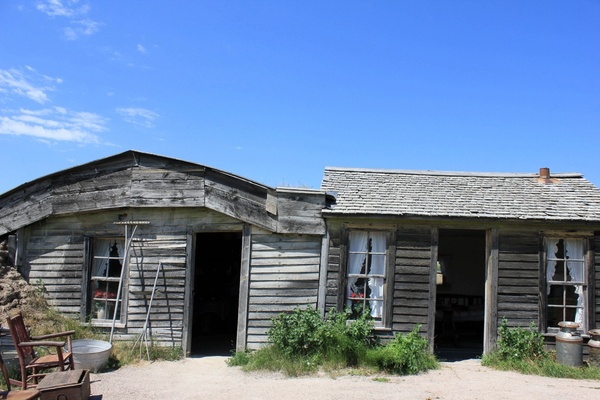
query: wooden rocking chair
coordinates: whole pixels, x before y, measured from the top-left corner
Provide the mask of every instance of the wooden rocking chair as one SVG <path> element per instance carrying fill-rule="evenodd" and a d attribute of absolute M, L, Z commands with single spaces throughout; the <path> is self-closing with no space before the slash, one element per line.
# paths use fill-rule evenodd
<path fill-rule="evenodd" d="M 36 389 L 31 389 L 16 391 L 11 391 L 11 385 L 9 376 L 7 368 L 0 353 L 0 368 L 2 371 L 2 375 L 7 387 L 6 391 L 0 389 L 0 399 L 15 400 L 29 400 L 38 399 L 41 393 Z"/>
<path fill-rule="evenodd" d="M 9 328 L 17 353 L 19 359 L 21 375 L 21 381 L 11 379 L 10 383 L 21 386 L 22 390 L 35 386 L 41 378 L 45 375 L 44 370 L 58 368 L 59 372 L 68 369 L 74 369 L 73 357 L 71 351 L 71 335 L 76 332 L 70 331 L 51 334 L 40 336 L 30 336 L 25 326 L 21 312 L 17 313 L 19 314 L 8 316 L 7 321 Z M 38 356 L 35 348 L 55 348 L 54 352 L 50 354 Z M 49 341 L 54 338 L 66 338 L 66 341 Z M 66 347 L 65 351 L 62 350 Z"/>

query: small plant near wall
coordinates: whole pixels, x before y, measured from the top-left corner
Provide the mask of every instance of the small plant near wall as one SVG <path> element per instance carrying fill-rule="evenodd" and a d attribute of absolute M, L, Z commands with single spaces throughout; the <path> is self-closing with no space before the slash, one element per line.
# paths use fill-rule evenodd
<path fill-rule="evenodd" d="M 435 356 L 428 351 L 429 345 L 428 340 L 419 334 L 420 326 L 416 326 L 411 332 L 405 335 L 400 334 L 396 335 L 395 339 L 387 345 L 383 347 L 379 347 L 370 351 L 370 361 L 384 371 L 400 375 L 406 375 L 417 374 L 431 369 L 435 369 L 439 368 L 439 364 Z"/>
<path fill-rule="evenodd" d="M 549 355 L 544 346 L 544 337 L 538 330 L 534 322 L 531 322 L 529 329 L 519 328 L 509 328 L 506 320 L 504 317 L 499 328 L 499 340 L 497 352 L 500 359 L 506 361 L 520 361 L 525 360 L 534 361 L 547 359 Z"/>
<path fill-rule="evenodd" d="M 501 370 L 512 370 L 525 374 L 574 379 L 591 379 L 600 380 L 600 368 L 587 366 L 577 367 L 562 365 L 556 362 L 554 353 L 545 350 L 544 343 L 544 338 L 532 321 L 528 329 L 521 327 L 509 327 L 507 321 L 503 319 L 499 328 L 499 338 L 497 350 L 483 356 L 482 365 Z"/>
<path fill-rule="evenodd" d="M 362 313 L 355 319 L 353 311 L 348 308 L 342 312 L 330 311 L 323 319 L 315 309 L 297 309 L 290 313 L 282 313 L 273 320 L 273 325 L 268 334 L 271 344 L 254 352 L 235 353 L 229 362 L 229 366 L 241 366 L 247 370 L 279 370 L 293 376 L 314 372 L 320 368 L 331 371 L 349 368 L 359 368 L 367 373 L 381 371 L 396 374 L 413 374 L 438 367 L 437 359 L 428 351 L 428 341 L 418 334 L 419 326 L 407 336 L 398 335 L 394 341 L 384 347 L 380 345 L 374 334 L 374 323 L 368 311 Z"/>

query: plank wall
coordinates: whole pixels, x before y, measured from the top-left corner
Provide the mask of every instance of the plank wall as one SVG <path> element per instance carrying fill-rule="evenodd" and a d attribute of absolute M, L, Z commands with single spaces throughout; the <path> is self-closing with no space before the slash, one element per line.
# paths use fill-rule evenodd
<path fill-rule="evenodd" d="M 430 295 L 431 248 L 432 241 L 431 229 L 427 228 L 410 229 L 400 228 L 397 232 L 396 254 L 392 329 L 394 333 L 407 333 L 413 330 L 416 325 L 421 325 L 420 332 L 426 334 L 428 327 L 428 320 L 430 309 L 429 299 Z"/>
<path fill-rule="evenodd" d="M 539 297 L 540 293 L 539 284 L 540 279 L 539 252 L 539 235 L 533 232 L 525 233 L 501 231 L 499 236 L 498 287 L 498 324 L 506 317 L 509 326 L 529 327 L 532 321 L 539 326 Z"/>
<path fill-rule="evenodd" d="M 154 341 L 163 344 L 182 345 L 185 299 L 185 287 L 188 276 L 187 244 L 189 232 L 204 231 L 242 231 L 242 224 L 234 219 L 205 209 L 183 208 L 153 209 L 123 210 L 120 215 L 127 214 L 127 219 L 151 221 L 149 225 L 139 225 L 130 251 L 129 278 L 124 283 L 126 317 L 116 331 L 117 339 L 135 338 L 141 333 L 146 317 L 150 296 L 147 292 L 152 289 L 159 262 L 164 263 L 158 279 L 158 288 L 152 308 L 150 320 L 150 333 Z M 86 293 L 83 282 L 85 259 L 84 249 L 85 237 L 124 237 L 124 227 L 113 223 L 118 220 L 119 212 L 113 212 L 81 214 L 69 217 L 52 217 L 30 227 L 25 248 L 24 265 L 28 271 L 30 283 L 41 283 L 45 289 L 48 303 L 62 313 L 76 319 L 80 318 L 81 305 Z"/>
<path fill-rule="evenodd" d="M 430 288 L 431 249 L 432 241 L 431 229 L 427 227 L 421 228 L 410 228 L 398 227 L 395 232 L 396 242 L 391 245 L 395 250 L 393 289 L 393 298 L 388 300 L 386 307 L 392 310 L 391 322 L 386 325 L 392 328 L 391 332 L 380 331 L 379 335 L 384 339 L 399 332 L 406 333 L 412 331 L 416 325 L 421 325 L 420 332 L 426 334 L 428 327 Z M 330 236 L 327 269 L 327 285 L 325 305 L 326 310 L 332 308 L 339 309 L 343 304 L 343 288 L 340 288 L 342 264 L 345 258 L 346 246 L 342 241 L 342 226 L 334 222 L 329 222 Z"/>
<path fill-rule="evenodd" d="M 590 285 L 590 289 L 592 292 L 592 296 L 594 309 L 592 311 L 594 317 L 592 322 L 595 323 L 594 329 L 600 328 L 600 236 L 598 236 L 598 232 L 596 232 L 593 240 L 594 260 L 594 270 L 592 276 L 594 280 L 594 283 Z"/>
<path fill-rule="evenodd" d="M 247 347 L 254 350 L 265 344 L 268 340 L 267 332 L 272 323 L 272 318 L 283 312 L 291 311 L 297 308 L 316 308 L 318 292 L 321 245 L 321 237 L 310 235 L 278 235 L 260 232 L 253 232 L 252 237 L 248 315 Z"/>

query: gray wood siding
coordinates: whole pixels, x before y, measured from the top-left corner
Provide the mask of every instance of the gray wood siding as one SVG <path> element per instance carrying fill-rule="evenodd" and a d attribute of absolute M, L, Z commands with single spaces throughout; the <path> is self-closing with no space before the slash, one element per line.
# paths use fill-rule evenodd
<path fill-rule="evenodd" d="M 30 284 L 43 286 L 48 304 L 58 310 L 63 314 L 76 319 L 80 313 L 81 297 L 81 289 L 84 255 L 83 236 L 74 237 L 65 232 L 48 236 L 44 235 L 45 230 L 33 230 L 28 241 L 28 258 L 32 261 L 28 264 Z"/>
<path fill-rule="evenodd" d="M 146 229 L 150 227 L 143 227 L 145 232 L 133 241 L 130 260 L 128 288 L 127 317 L 127 333 L 136 336 L 142 332 L 159 263 L 162 263 L 157 282 L 157 289 L 152 305 L 149 322 L 149 333 L 154 341 L 162 344 L 175 345 L 180 345 L 183 337 L 183 326 L 185 302 L 185 285 L 187 276 L 186 263 L 187 234 L 173 234 L 167 235 L 155 234 L 161 228 Z"/>
<path fill-rule="evenodd" d="M 271 325 L 271 319 L 283 312 L 291 311 L 298 307 L 304 308 L 308 307 L 316 308 L 318 292 L 321 243 L 321 236 L 277 235 L 259 232 L 252 234 L 248 315 L 247 348 L 255 349 L 265 344 L 268 340 L 267 332 Z"/>
<path fill-rule="evenodd" d="M 431 229 L 426 228 L 410 229 L 399 228 L 397 232 L 394 291 L 393 302 L 393 320 L 392 329 L 394 333 L 407 333 L 413 330 L 416 325 L 421 325 L 420 332 L 426 334 L 428 327 L 428 320 L 430 309 L 429 299 L 430 295 L 431 244 L 432 242 Z"/>
<path fill-rule="evenodd" d="M 431 248 L 432 240 L 430 227 L 418 228 L 401 228 L 396 229 L 396 235 L 394 269 L 394 279 L 390 283 L 393 287 L 393 297 L 391 301 L 391 335 L 399 332 L 406 333 L 412 331 L 416 325 L 421 325 L 420 333 L 426 333 L 428 328 L 430 285 Z M 345 248 L 342 244 L 342 234 L 341 225 L 330 221 L 328 227 L 330 232 L 325 309 L 334 308 L 338 309 L 343 302 L 343 289 L 339 287 L 340 279 L 341 264 L 345 258 Z M 382 332 L 379 333 L 384 336 L 391 336 Z"/>
<path fill-rule="evenodd" d="M 324 235 L 326 229 L 324 221 L 321 217 L 321 212 L 325 206 L 325 195 L 316 191 L 308 193 L 300 190 L 277 188 L 277 212 L 278 216 L 277 223 L 277 231 L 282 232 L 302 234 L 315 234 Z"/>
<path fill-rule="evenodd" d="M 325 305 L 325 311 L 332 309 L 332 308 L 337 309 L 340 302 L 340 297 L 344 295 L 340 291 L 339 285 L 341 277 L 340 274 L 342 258 L 341 251 L 341 234 L 339 225 L 330 223 L 328 227 L 330 231 L 328 259 L 327 266 L 326 292 Z"/>
<path fill-rule="evenodd" d="M 594 270 L 592 274 L 594 281 L 590 286 L 592 303 L 594 308 L 592 311 L 593 318 L 592 322 L 591 327 L 600 328 L 600 237 L 596 234 L 593 240 L 594 262 Z"/>
<path fill-rule="evenodd" d="M 87 282 L 83 282 L 85 259 L 84 249 L 85 237 L 124 237 L 124 226 L 114 224 L 120 214 L 127 214 L 127 219 L 150 221 L 150 225 L 140 225 L 132 242 L 128 276 L 124 283 L 124 298 L 126 313 L 126 326 L 117 325 L 116 339 L 135 338 L 140 334 L 145 321 L 150 295 L 139 292 L 151 290 L 159 262 L 163 263 L 158 282 L 158 290 L 153 304 L 150 321 L 150 333 L 154 341 L 162 344 L 181 345 L 186 297 L 185 286 L 188 277 L 187 242 L 190 232 L 207 230 L 214 231 L 241 231 L 242 225 L 239 221 L 206 209 L 182 208 L 167 208 L 157 209 L 145 208 L 141 209 L 98 213 L 83 213 L 67 217 L 52 217 L 29 228 L 24 255 L 25 266 L 29 273 L 29 283 L 41 282 L 45 286 L 47 302 L 62 313 L 73 318 L 80 318 L 81 307 Z"/>
<path fill-rule="evenodd" d="M 205 207 L 264 229 L 281 233 L 325 234 L 325 226 L 320 213 L 325 206 L 325 192 L 307 189 L 274 189 L 228 173 L 191 163 L 143 153 L 130 151 L 119 155 L 44 177 L 0 195 L 0 235 L 18 230 L 49 217 L 77 213 L 145 207 L 170 207 L 186 208 Z"/>
<path fill-rule="evenodd" d="M 531 321 L 539 325 L 539 302 L 540 290 L 539 285 L 540 275 L 539 234 L 532 232 L 527 233 L 507 232 L 500 232 L 499 239 L 498 292 L 498 324 L 505 317 L 511 326 L 529 327 Z"/>

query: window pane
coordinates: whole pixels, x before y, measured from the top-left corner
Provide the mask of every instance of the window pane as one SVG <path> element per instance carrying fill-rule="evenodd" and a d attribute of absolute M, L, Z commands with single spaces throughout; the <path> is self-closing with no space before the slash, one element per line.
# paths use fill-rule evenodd
<path fill-rule="evenodd" d="M 548 327 L 558 327 L 558 323 L 564 320 L 563 315 L 563 308 L 557 308 L 549 307 L 547 313 L 547 323 Z"/>
<path fill-rule="evenodd" d="M 555 270 L 553 275 L 549 277 L 551 281 L 558 282 L 564 282 L 565 280 L 565 266 L 564 261 L 557 261 L 556 264 Z"/>
<path fill-rule="evenodd" d="M 552 286 L 550 292 L 548 296 L 548 305 L 551 306 L 563 306 L 564 296 L 563 298 L 564 292 L 563 287 L 561 286 Z"/>
<path fill-rule="evenodd" d="M 91 303 L 90 308 L 92 312 L 92 318 L 97 319 L 101 319 L 112 320 L 113 316 L 116 310 L 116 317 L 120 320 L 120 304 L 118 305 L 116 300 L 123 263 L 123 240 L 119 239 L 99 238 L 93 239 L 90 288 L 91 292 Z"/>
<path fill-rule="evenodd" d="M 369 274 L 378 275 L 384 275 L 385 271 L 385 262 L 386 256 L 384 255 L 372 255 L 371 258 L 371 262 Z"/>
<path fill-rule="evenodd" d="M 349 237 L 348 253 L 346 305 L 350 306 L 354 317 L 358 316 L 361 310 L 367 310 L 375 320 L 382 318 L 385 276 L 387 244 L 386 239 L 388 234 L 383 232 L 351 231 Z"/>
<path fill-rule="evenodd" d="M 547 292 L 547 327 L 557 327 L 560 321 L 573 321 L 579 323 L 582 330 L 586 330 L 585 316 L 586 314 L 585 288 L 587 269 L 584 256 L 584 239 L 558 239 L 548 239 L 546 248 L 547 256 L 546 264 Z M 555 284 L 561 282 L 564 284 Z"/>
<path fill-rule="evenodd" d="M 570 281 L 579 282 L 583 282 L 583 263 L 574 261 L 575 262 L 567 262 L 567 274 L 568 272 L 567 280 Z"/>
<path fill-rule="evenodd" d="M 566 286 L 565 289 L 565 304 L 568 305 L 575 306 L 579 305 L 580 299 L 578 292 L 581 291 L 581 286 Z"/>
<path fill-rule="evenodd" d="M 576 320 L 576 313 L 577 309 L 575 308 L 566 308 L 565 311 L 565 321 L 571 321 L 575 322 Z"/>

